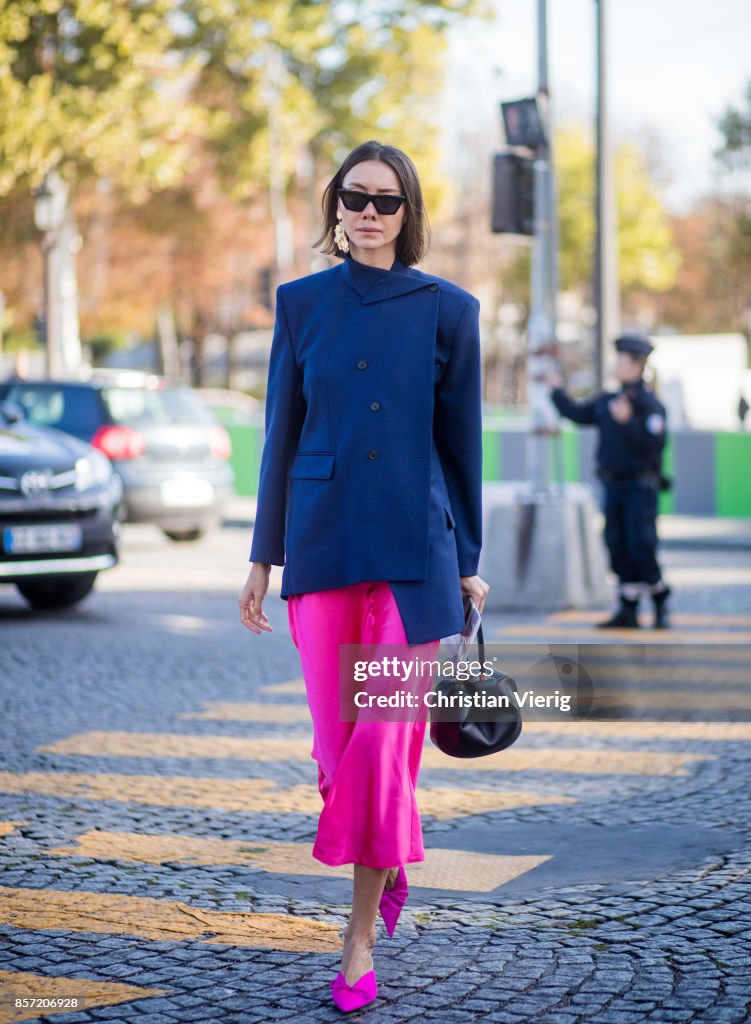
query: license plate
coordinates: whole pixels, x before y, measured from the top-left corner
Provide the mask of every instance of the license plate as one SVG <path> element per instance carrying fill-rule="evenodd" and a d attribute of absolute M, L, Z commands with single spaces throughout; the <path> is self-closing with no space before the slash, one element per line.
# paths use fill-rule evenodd
<path fill-rule="evenodd" d="M 35 526 L 6 527 L 3 532 L 3 547 L 5 552 L 10 554 L 77 551 L 82 547 L 82 530 L 80 524 L 47 524 Z"/>
<path fill-rule="evenodd" d="M 163 481 L 161 485 L 161 496 L 163 505 L 171 507 L 212 505 L 214 499 L 214 489 L 212 484 L 208 481 L 195 478 L 178 478 L 170 480 Z"/>

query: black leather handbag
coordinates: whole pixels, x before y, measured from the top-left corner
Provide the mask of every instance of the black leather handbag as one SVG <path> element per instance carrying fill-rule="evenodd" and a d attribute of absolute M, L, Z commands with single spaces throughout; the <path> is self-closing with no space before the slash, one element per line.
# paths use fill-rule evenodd
<path fill-rule="evenodd" d="M 465 705 L 430 708 L 430 739 L 445 754 L 453 757 L 468 758 L 485 756 L 507 748 L 517 740 L 522 730 L 522 713 L 515 698 L 518 688 L 514 678 L 494 668 L 490 675 L 462 680 L 451 678 L 438 679 L 433 688 L 434 693 L 447 695 L 460 694 L 468 698 Z M 470 705 L 474 699 L 473 694 L 484 694 L 491 697 L 508 699 L 504 702 L 499 699 L 492 701 L 498 706 L 486 707 Z M 481 623 L 477 632 L 478 661 L 485 662 L 484 638 Z"/>

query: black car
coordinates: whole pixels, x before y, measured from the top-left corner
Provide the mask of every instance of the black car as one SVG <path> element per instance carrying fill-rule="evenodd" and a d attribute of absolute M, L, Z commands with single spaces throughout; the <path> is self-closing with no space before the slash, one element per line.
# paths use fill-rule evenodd
<path fill-rule="evenodd" d="M 33 608 L 48 609 L 69 606 L 83 599 L 91 590 L 99 571 L 113 567 L 118 561 L 117 535 L 119 526 L 117 511 L 123 488 L 108 460 L 91 446 L 58 430 L 43 428 L 26 422 L 20 409 L 0 401 L 0 583 L 14 584 Z"/>
<path fill-rule="evenodd" d="M 198 540 L 206 530 L 220 522 L 225 503 L 234 493 L 234 476 L 229 461 L 231 449 L 227 432 L 189 386 L 153 374 L 96 370 L 86 381 L 40 380 L 7 381 L 0 384 L 0 400 L 7 399 L 21 406 L 30 422 L 58 428 L 92 444 L 108 457 L 123 483 L 124 493 L 121 515 L 124 521 L 156 523 L 172 541 Z"/>

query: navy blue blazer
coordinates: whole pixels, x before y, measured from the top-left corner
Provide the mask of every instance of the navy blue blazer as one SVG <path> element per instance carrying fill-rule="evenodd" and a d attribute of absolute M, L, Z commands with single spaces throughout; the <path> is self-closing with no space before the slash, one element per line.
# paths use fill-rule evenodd
<path fill-rule="evenodd" d="M 260 465 L 257 510 L 249 560 L 284 566 L 281 597 L 374 580 L 389 580 L 410 643 L 421 643 L 460 632 L 464 623 L 460 577 L 477 573 L 482 540 L 482 452 L 481 365 L 477 299 L 456 285 L 396 261 L 390 270 L 372 268 L 349 257 L 334 267 L 279 286 L 276 321 L 270 356 L 265 417 L 266 436 Z"/>

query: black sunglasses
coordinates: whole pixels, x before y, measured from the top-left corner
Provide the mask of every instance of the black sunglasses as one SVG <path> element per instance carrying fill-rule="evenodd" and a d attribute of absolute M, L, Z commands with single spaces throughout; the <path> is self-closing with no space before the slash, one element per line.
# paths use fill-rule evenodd
<path fill-rule="evenodd" d="M 347 211 L 362 212 L 371 201 L 377 212 L 382 215 L 395 215 L 406 199 L 404 195 L 383 194 L 373 195 L 357 190 L 338 188 L 337 193 Z"/>

